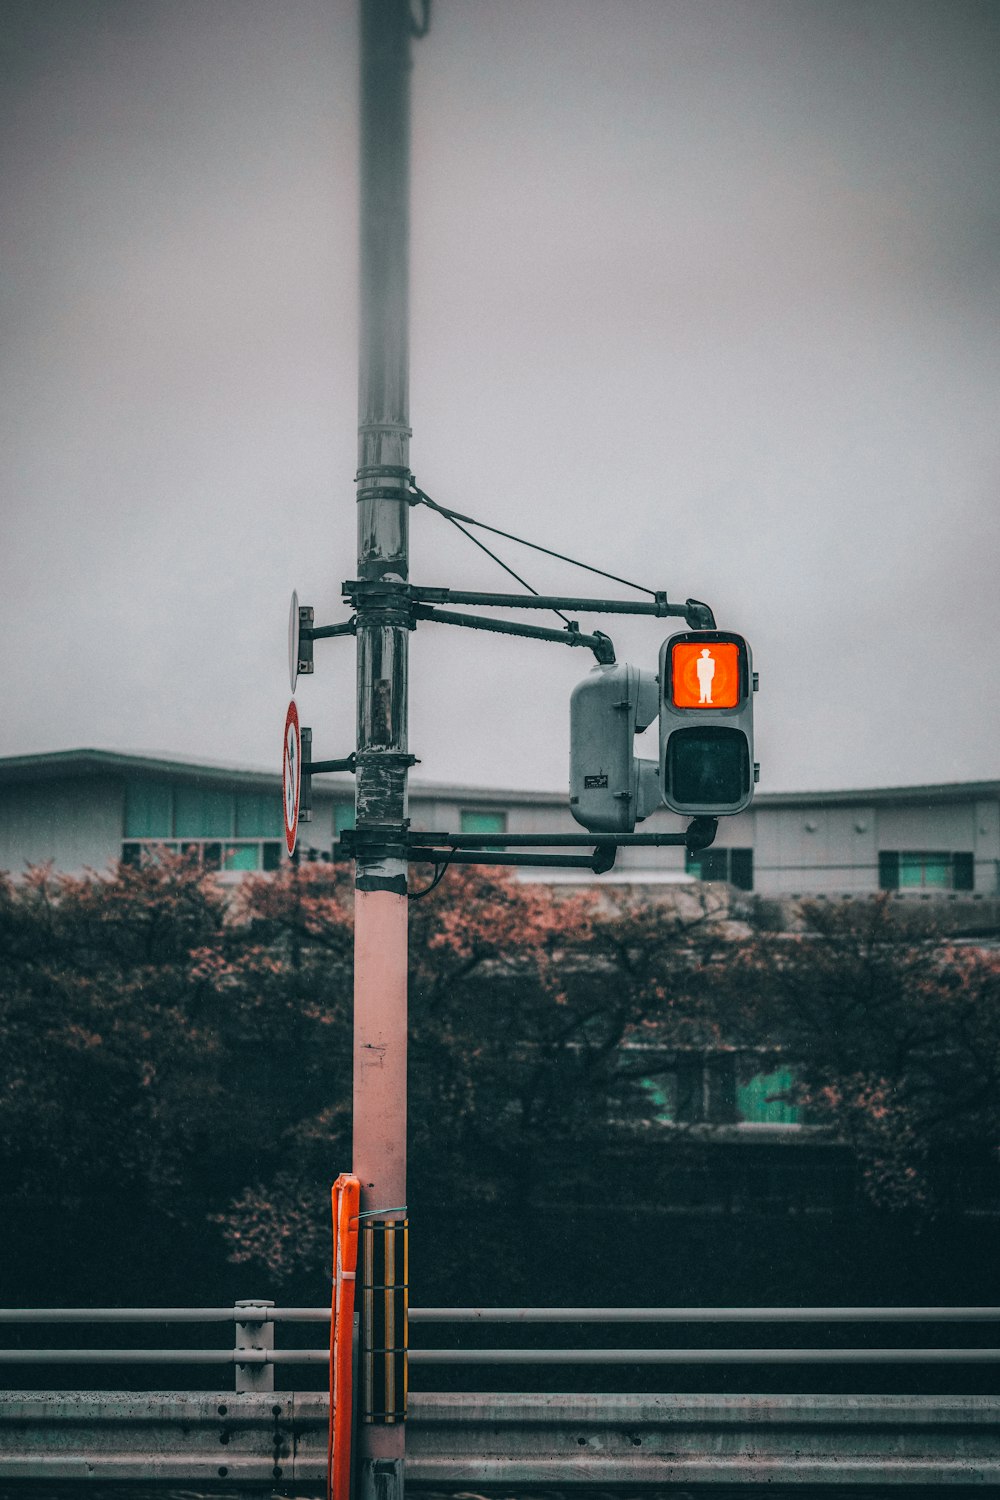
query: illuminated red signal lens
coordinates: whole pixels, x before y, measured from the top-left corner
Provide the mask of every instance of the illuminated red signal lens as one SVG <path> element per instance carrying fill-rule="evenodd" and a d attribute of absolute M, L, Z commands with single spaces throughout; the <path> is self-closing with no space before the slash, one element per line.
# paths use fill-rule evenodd
<path fill-rule="evenodd" d="M 703 643 L 695 641 L 679 641 L 671 649 L 670 678 L 671 700 L 675 707 L 683 709 L 734 709 L 740 703 L 740 647 L 732 641 L 714 641 Z"/>

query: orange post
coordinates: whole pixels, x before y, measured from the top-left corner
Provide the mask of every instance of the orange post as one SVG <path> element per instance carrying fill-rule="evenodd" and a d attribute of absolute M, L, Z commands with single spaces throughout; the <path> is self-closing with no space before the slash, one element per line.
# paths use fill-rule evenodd
<path fill-rule="evenodd" d="M 341 1173 L 331 1190 L 333 1239 L 329 1381 L 330 1408 L 327 1463 L 327 1500 L 351 1500 L 352 1433 L 354 1409 L 353 1373 L 353 1336 L 360 1200 L 360 1184 L 356 1175 Z"/>

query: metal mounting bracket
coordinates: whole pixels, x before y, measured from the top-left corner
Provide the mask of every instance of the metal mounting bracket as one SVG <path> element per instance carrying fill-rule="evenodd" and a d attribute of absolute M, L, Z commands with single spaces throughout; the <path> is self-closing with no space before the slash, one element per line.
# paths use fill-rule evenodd
<path fill-rule="evenodd" d="M 599 631 L 588 633 L 579 631 L 574 621 L 571 626 L 560 630 L 508 621 L 500 621 L 482 616 L 445 611 L 420 603 L 415 603 L 410 607 L 414 621 L 423 620 L 559 643 L 573 647 L 584 647 L 593 651 L 598 662 L 604 664 L 615 664 L 614 646 L 609 636 Z"/>
<path fill-rule="evenodd" d="M 546 868 L 585 868 L 600 874 L 614 867 L 617 851 L 621 847 L 685 847 L 690 853 L 708 847 L 713 842 L 718 826 L 716 818 L 695 818 L 683 833 L 651 833 L 604 835 L 591 833 L 481 834 L 411 831 L 408 826 L 361 828 L 342 831 L 336 853 L 349 858 L 360 853 L 390 852 L 396 857 L 404 857 L 413 863 L 505 865 Z M 590 848 L 591 854 L 533 852 L 529 851 Z"/>
<path fill-rule="evenodd" d="M 312 746 L 312 731 L 310 727 L 302 726 L 300 729 L 301 753 L 299 804 L 298 820 L 303 823 L 311 823 L 313 816 L 312 787 L 312 778 L 314 774 L 345 771 L 355 773 L 357 764 L 357 757 L 353 752 L 345 758 L 314 761 L 311 756 Z"/>

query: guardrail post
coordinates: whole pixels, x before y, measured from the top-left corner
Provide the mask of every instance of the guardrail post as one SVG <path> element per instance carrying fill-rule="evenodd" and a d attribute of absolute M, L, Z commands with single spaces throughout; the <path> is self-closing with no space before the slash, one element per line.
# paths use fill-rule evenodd
<path fill-rule="evenodd" d="M 237 1356 L 241 1350 L 253 1351 L 274 1351 L 275 1324 L 260 1317 L 254 1318 L 251 1310 L 274 1307 L 274 1300 L 260 1299 L 248 1299 L 235 1302 L 235 1310 L 244 1314 L 242 1319 L 238 1318 L 235 1325 L 235 1347 Z M 237 1360 L 235 1367 L 235 1392 L 270 1392 L 274 1390 L 274 1364 L 269 1362 L 253 1362 L 241 1363 Z"/>

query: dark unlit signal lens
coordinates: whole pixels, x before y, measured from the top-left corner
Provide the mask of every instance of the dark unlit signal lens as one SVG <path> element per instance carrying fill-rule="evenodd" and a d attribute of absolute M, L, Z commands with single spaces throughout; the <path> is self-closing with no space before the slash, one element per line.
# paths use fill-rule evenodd
<path fill-rule="evenodd" d="M 701 726 L 675 731 L 668 742 L 666 768 L 671 798 L 676 803 L 698 808 L 708 805 L 724 806 L 740 802 L 751 787 L 751 770 L 747 739 L 742 731 L 724 727 Z"/>

